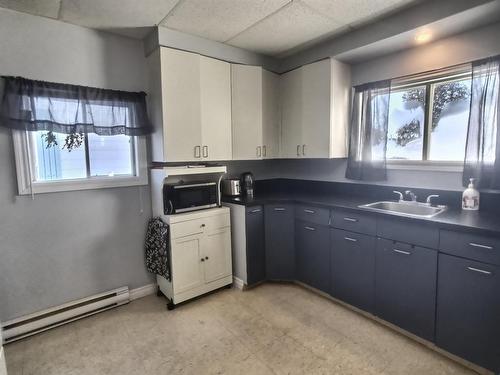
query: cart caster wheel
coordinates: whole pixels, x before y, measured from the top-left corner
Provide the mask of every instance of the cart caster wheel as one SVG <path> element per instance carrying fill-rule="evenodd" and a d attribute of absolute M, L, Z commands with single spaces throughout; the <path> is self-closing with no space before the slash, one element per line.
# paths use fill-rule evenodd
<path fill-rule="evenodd" d="M 175 309 L 175 304 L 171 302 L 168 302 L 167 305 L 167 310 L 169 310 L 170 311 Z"/>
<path fill-rule="evenodd" d="M 162 297 L 163 295 L 163 293 L 161 291 L 159 286 L 157 287 L 157 291 L 156 293 L 157 297 Z"/>

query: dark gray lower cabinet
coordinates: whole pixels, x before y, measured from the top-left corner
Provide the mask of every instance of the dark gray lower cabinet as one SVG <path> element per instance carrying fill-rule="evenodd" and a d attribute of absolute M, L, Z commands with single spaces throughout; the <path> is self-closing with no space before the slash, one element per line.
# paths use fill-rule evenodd
<path fill-rule="evenodd" d="M 265 205 L 265 244 L 266 250 L 265 254 L 266 260 L 266 274 L 268 279 L 275 280 L 293 280 L 295 277 L 295 232 L 294 205 L 288 204 L 282 205 Z"/>
<path fill-rule="evenodd" d="M 302 282 L 320 290 L 328 293 L 330 289 L 330 263 L 329 240 L 329 228 L 326 226 L 319 225 L 297 219 L 295 224 L 296 244 L 296 269 L 297 279 Z"/>
<path fill-rule="evenodd" d="M 380 317 L 404 329 L 430 341 L 434 341 L 435 319 L 435 304 L 437 273 L 437 265 L 438 255 L 437 251 L 379 238 L 377 239 L 375 285 L 375 313 Z"/>
<path fill-rule="evenodd" d="M 331 277 L 332 295 L 337 298 L 361 309 L 373 313 L 374 299 L 375 257 L 375 237 L 346 231 L 337 229 L 331 229 Z"/>
<path fill-rule="evenodd" d="M 263 207 L 261 206 L 246 207 L 246 216 L 245 220 L 246 232 L 246 242 L 247 284 L 251 285 L 266 279 L 265 263 L 264 215 Z"/>
<path fill-rule="evenodd" d="M 500 267 L 456 257 L 440 254 L 439 259 L 437 311 L 436 344 L 448 351 L 495 372 L 500 372 Z"/>

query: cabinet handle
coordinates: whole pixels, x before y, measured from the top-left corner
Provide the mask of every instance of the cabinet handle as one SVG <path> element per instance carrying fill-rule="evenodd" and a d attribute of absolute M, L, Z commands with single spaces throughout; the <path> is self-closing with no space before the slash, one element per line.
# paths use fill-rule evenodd
<path fill-rule="evenodd" d="M 256 213 L 261 212 L 261 209 L 255 209 L 251 210 L 251 213 Z"/>
<path fill-rule="evenodd" d="M 315 231 L 317 229 L 309 226 L 304 226 L 304 229 L 311 231 Z"/>
<path fill-rule="evenodd" d="M 314 210 L 306 209 L 304 209 L 304 212 L 309 214 L 313 214 L 316 212 Z"/>
<path fill-rule="evenodd" d="M 358 222 L 358 219 L 347 217 L 342 218 L 346 221 L 353 222 Z"/>
<path fill-rule="evenodd" d="M 203 228 L 205 227 L 205 224 L 201 224 L 200 227 Z"/>
<path fill-rule="evenodd" d="M 280 207 L 276 207 L 275 206 L 274 211 L 285 211 L 285 208 Z"/>
<path fill-rule="evenodd" d="M 306 146 L 304 143 L 302 146 L 302 155 L 305 156 L 306 156 L 305 152 L 305 148 Z"/>
<path fill-rule="evenodd" d="M 264 145 L 262 146 L 263 150 L 263 156 L 266 157 L 267 155 L 267 149 L 266 145 Z"/>
<path fill-rule="evenodd" d="M 205 260 L 208 260 L 210 258 L 207 256 L 206 255 Z"/>
<path fill-rule="evenodd" d="M 206 145 L 204 146 L 203 147 L 203 157 L 206 158 L 209 156 L 208 146 Z"/>
<path fill-rule="evenodd" d="M 199 145 L 194 147 L 194 157 L 196 158 L 200 158 L 201 156 L 201 145 L 200 147 Z"/>
<path fill-rule="evenodd" d="M 491 275 L 492 273 L 493 272 L 482 270 L 477 268 L 471 267 L 467 267 L 468 270 L 479 273 L 487 275 Z"/>
<path fill-rule="evenodd" d="M 257 157 L 261 157 L 261 146 L 257 146 L 256 149 L 256 153 Z"/>
<path fill-rule="evenodd" d="M 357 242 L 359 240 L 349 237 L 344 237 L 345 240 L 353 242 Z"/>
<path fill-rule="evenodd" d="M 297 145 L 296 153 L 299 158 L 300 155 L 300 145 Z"/>
<path fill-rule="evenodd" d="M 493 247 L 491 246 L 479 244 L 471 242 L 472 243 L 469 243 L 470 246 L 480 248 L 489 250 L 493 250 Z"/>
<path fill-rule="evenodd" d="M 201 262 L 204 262 L 206 260 L 203 258 L 201 258 Z"/>
<path fill-rule="evenodd" d="M 406 251 L 395 249 L 393 249 L 394 252 L 405 255 L 411 255 L 411 253 Z"/>

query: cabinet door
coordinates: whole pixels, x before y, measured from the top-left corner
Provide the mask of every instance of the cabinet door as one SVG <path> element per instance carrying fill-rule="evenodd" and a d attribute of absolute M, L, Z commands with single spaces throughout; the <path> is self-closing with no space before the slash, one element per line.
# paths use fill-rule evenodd
<path fill-rule="evenodd" d="M 373 312 L 374 298 L 375 254 L 375 238 L 370 236 L 335 229 L 331 231 L 331 257 L 332 279 L 332 295 L 337 298 L 361 309 L 369 312 Z"/>
<path fill-rule="evenodd" d="M 265 205 L 265 235 L 266 275 L 268 279 L 281 280 L 293 280 L 295 277 L 295 232 L 294 205 Z"/>
<path fill-rule="evenodd" d="M 328 227 L 315 224 L 308 222 L 297 220 L 295 225 L 296 237 L 296 273 L 299 280 L 313 287 L 325 292 L 330 292 L 330 263 L 329 240 L 329 231 Z"/>
<path fill-rule="evenodd" d="M 280 80 L 282 97 L 282 115 L 281 132 L 282 136 L 281 143 L 281 156 L 285 158 L 297 158 L 301 156 L 302 134 L 302 68 L 299 68 L 282 75 Z"/>
<path fill-rule="evenodd" d="M 500 372 L 500 267 L 447 255 L 439 254 L 439 261 L 437 311 L 436 344 L 448 351 L 486 368 L 496 373 Z"/>
<path fill-rule="evenodd" d="M 186 161 L 200 161 L 200 149 L 202 142 L 200 94 L 200 66 L 199 55 L 167 48 L 161 48 L 161 80 L 164 145 L 164 156 L 167 162 Z"/>
<path fill-rule="evenodd" d="M 330 58 L 329 59 L 306 65 L 302 67 L 303 71 L 302 80 L 302 119 L 301 123 L 302 129 L 302 139 L 300 152 L 302 157 L 311 158 L 328 158 L 330 153 L 331 125 L 330 119 L 331 101 L 331 71 Z"/>
<path fill-rule="evenodd" d="M 232 120 L 233 142 L 233 159 L 242 160 L 246 160 L 261 159 L 263 154 L 262 114 L 263 99 L 262 92 L 262 68 L 255 66 L 249 66 L 235 64 L 231 65 L 232 77 L 231 85 L 232 91 Z"/>
<path fill-rule="evenodd" d="M 232 271 L 231 250 L 231 233 L 230 228 L 223 228 L 211 232 L 207 232 L 203 241 L 202 253 L 202 258 L 204 258 L 204 262 L 205 281 L 208 283 L 231 275 Z"/>
<path fill-rule="evenodd" d="M 231 111 L 231 77 L 230 64 L 222 61 L 202 56 L 200 56 L 200 87 L 201 111 L 202 146 L 206 147 L 202 151 L 202 159 L 206 161 L 215 160 L 232 160 Z"/>
<path fill-rule="evenodd" d="M 376 314 L 382 318 L 404 329 L 430 341 L 434 341 L 437 270 L 437 251 L 383 239 L 377 239 L 375 286 L 376 284 L 375 298 Z"/>
<path fill-rule="evenodd" d="M 246 245 L 247 267 L 247 284 L 251 285 L 264 280 L 266 276 L 265 269 L 265 254 L 264 231 L 264 215 L 262 206 L 246 207 L 246 218 L 245 222 L 246 232 Z"/>
<path fill-rule="evenodd" d="M 279 75 L 270 72 L 262 69 L 262 128 L 263 126 L 262 154 L 263 158 L 278 158 L 280 154 L 279 145 L 280 141 L 281 121 L 280 103 L 279 80 Z"/>
<path fill-rule="evenodd" d="M 175 294 L 181 293 L 197 287 L 203 285 L 205 281 L 202 258 L 201 246 L 203 234 L 192 236 L 174 239 L 172 242 L 171 256 L 172 268 L 172 276 L 174 291 Z"/>

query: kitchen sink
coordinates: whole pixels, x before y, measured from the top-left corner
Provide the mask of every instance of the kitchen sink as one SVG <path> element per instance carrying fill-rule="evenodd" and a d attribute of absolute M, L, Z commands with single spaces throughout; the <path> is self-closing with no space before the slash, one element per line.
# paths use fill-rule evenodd
<path fill-rule="evenodd" d="M 403 201 L 396 202 L 392 201 L 381 201 L 358 206 L 360 207 L 379 212 L 382 212 L 404 216 L 414 217 L 429 218 L 433 217 L 441 213 L 446 210 L 446 206 L 437 206 L 435 207 L 428 204 L 408 201 L 409 202 Z"/>

